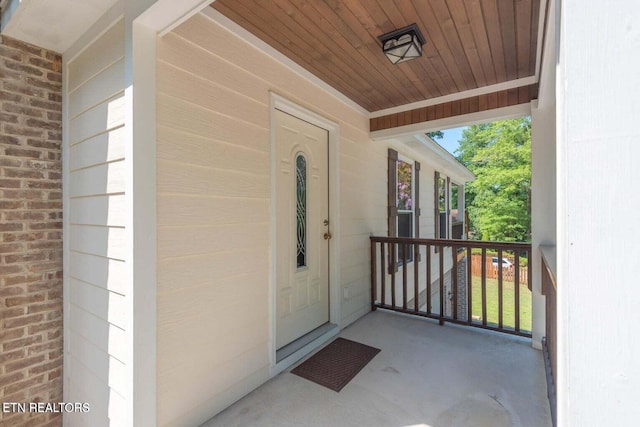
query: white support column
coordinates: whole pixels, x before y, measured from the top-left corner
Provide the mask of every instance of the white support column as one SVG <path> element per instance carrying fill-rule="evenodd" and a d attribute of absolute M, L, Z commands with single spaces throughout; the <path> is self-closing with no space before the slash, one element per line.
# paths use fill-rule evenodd
<path fill-rule="evenodd" d="M 640 210 L 640 191 L 630 191 L 640 180 L 640 128 L 638 121 L 640 106 L 635 97 L 640 79 L 640 3 L 636 0 L 619 0 L 614 7 L 600 0 L 563 0 L 560 15 L 557 95 L 558 267 L 558 426 L 634 426 L 640 417 L 638 394 L 640 387 L 640 342 L 637 338 L 637 326 L 640 322 L 640 288 L 636 268 L 640 254 L 640 249 L 636 243 L 640 237 L 640 228 L 635 217 L 630 219 L 624 214 Z"/>
<path fill-rule="evenodd" d="M 541 340 L 546 335 L 545 326 L 545 297 L 542 293 L 541 278 L 541 260 L 540 245 L 556 245 L 556 218 L 556 72 L 555 1 L 551 0 L 543 50 L 543 62 L 540 74 L 539 99 L 531 102 L 532 127 L 531 131 L 532 151 L 531 157 L 532 167 L 531 200 L 532 252 L 528 267 L 532 269 L 532 343 L 534 348 L 541 349 Z"/>
<path fill-rule="evenodd" d="M 156 426 L 156 346 L 156 186 L 156 41 L 159 34 L 178 24 L 206 6 L 208 2 L 200 0 L 191 0 L 178 2 L 171 0 L 135 0 L 125 2 L 125 68 L 126 124 L 128 144 L 126 156 L 129 161 L 126 192 L 127 204 L 130 208 L 128 228 L 131 234 L 129 273 L 133 286 L 130 304 L 132 323 L 132 333 L 130 341 L 131 363 L 130 367 L 131 383 L 129 407 L 130 413 L 128 418 L 134 426 Z"/>
<path fill-rule="evenodd" d="M 532 253 L 529 260 L 529 266 L 532 270 L 532 340 L 533 348 L 542 349 L 541 339 L 545 334 L 545 298 L 542 294 L 541 277 L 541 263 L 540 244 L 555 245 L 556 241 L 556 223 L 555 158 L 555 103 L 548 104 L 541 108 L 538 101 L 533 101 L 531 106 L 532 128 L 531 132 L 532 144 L 532 174 L 531 207 L 532 237 Z"/>
<path fill-rule="evenodd" d="M 129 420 L 132 426 L 145 425 L 155 425 L 156 415 L 156 270 L 155 155 L 155 31 L 135 24 L 134 20 L 152 4 L 152 0 L 125 1 L 124 15 L 125 23 L 125 84 L 127 141 L 125 154 L 128 161 L 126 197 L 129 209 L 127 227 L 131 241 L 128 266 L 132 288 L 129 299 L 131 321 L 129 373 L 130 377 Z"/>

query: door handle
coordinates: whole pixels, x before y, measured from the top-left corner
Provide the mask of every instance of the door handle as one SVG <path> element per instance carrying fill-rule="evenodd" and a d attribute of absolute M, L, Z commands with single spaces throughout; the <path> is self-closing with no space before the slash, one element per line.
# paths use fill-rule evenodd
<path fill-rule="evenodd" d="M 331 233 L 327 232 L 325 232 L 323 236 L 325 240 L 328 240 L 332 238 L 332 237 Z"/>

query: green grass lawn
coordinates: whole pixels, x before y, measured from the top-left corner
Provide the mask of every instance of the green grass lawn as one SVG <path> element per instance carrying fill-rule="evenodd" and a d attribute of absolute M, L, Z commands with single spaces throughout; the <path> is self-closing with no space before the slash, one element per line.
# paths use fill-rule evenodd
<path fill-rule="evenodd" d="M 508 281 L 503 281 L 503 326 L 506 328 L 515 328 L 515 315 L 514 282 Z M 498 324 L 498 283 L 497 279 L 486 279 L 487 311 L 487 322 L 490 323 Z M 526 285 L 520 285 L 520 330 L 531 331 L 531 293 Z M 474 320 L 482 317 L 482 307 L 481 278 L 478 276 L 473 276 L 472 287 L 472 313 Z"/>

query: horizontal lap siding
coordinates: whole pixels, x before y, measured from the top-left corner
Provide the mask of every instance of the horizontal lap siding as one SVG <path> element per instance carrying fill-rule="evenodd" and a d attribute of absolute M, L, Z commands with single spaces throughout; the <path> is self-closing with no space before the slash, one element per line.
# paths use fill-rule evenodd
<path fill-rule="evenodd" d="M 368 310 L 368 237 L 386 224 L 384 200 L 386 180 L 375 171 L 386 165 L 385 147 L 372 144 L 368 137 L 368 122 L 365 116 L 351 109 L 262 53 L 250 47 L 203 15 L 197 15 L 158 41 L 157 167 L 158 281 L 157 329 L 158 343 L 158 425 L 194 425 L 204 421 L 269 377 L 270 269 L 270 143 L 269 92 L 274 91 L 339 123 L 341 135 L 341 188 L 352 188 L 348 200 L 341 198 L 341 221 L 347 225 L 363 218 L 374 218 L 363 226 L 342 226 L 342 239 L 350 244 L 349 254 L 355 256 L 341 268 L 352 289 L 349 299 L 342 302 L 343 318 L 353 320 Z"/>
<path fill-rule="evenodd" d="M 430 164 L 419 159 L 415 159 L 421 162 L 420 178 L 420 182 L 419 186 L 420 190 L 420 238 L 434 238 L 435 234 L 434 223 L 434 196 L 435 186 L 434 182 L 436 169 Z M 445 173 L 441 170 L 438 170 L 443 174 Z"/>
<path fill-rule="evenodd" d="M 265 379 L 268 375 L 268 307 L 266 303 L 268 290 L 269 178 L 269 129 L 268 92 L 252 79 L 216 81 L 221 76 L 230 77 L 237 74 L 231 65 L 174 34 L 170 34 L 159 43 L 158 86 L 158 239 L 158 425 L 204 422 L 207 416 L 193 407 L 203 405 L 202 411 L 213 411 L 203 402 L 224 399 L 219 396 L 234 383 L 257 372 Z M 254 82 L 247 85 L 267 96 L 247 96 L 235 91 L 247 91 L 242 80 Z M 241 355 L 257 346 L 248 359 Z M 245 364 L 233 363 L 238 358 L 244 359 Z"/>
<path fill-rule="evenodd" d="M 374 235 L 386 235 L 387 221 L 386 213 L 387 185 L 387 146 L 383 143 L 373 143 L 363 144 L 364 137 L 353 131 L 351 126 L 345 126 L 340 149 L 340 192 L 339 196 L 341 217 L 341 275 L 342 297 L 341 309 L 344 326 L 353 321 L 369 310 L 370 296 L 370 245 L 369 236 Z"/>
<path fill-rule="evenodd" d="M 128 386 L 129 320 L 127 301 L 129 290 L 127 270 L 128 236 L 125 228 L 127 212 L 125 194 L 126 178 L 124 111 L 124 25 L 120 20 L 67 64 L 67 93 L 68 133 L 65 149 L 69 151 L 66 171 L 68 206 L 68 252 L 69 266 L 67 276 L 68 343 L 66 347 L 68 396 L 73 401 L 88 401 L 91 405 L 91 412 L 68 418 L 71 425 L 121 425 L 127 412 L 126 402 Z"/>

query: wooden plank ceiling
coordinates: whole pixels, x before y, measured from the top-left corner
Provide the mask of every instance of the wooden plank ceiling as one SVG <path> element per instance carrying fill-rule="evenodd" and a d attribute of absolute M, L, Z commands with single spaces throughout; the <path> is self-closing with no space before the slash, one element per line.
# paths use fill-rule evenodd
<path fill-rule="evenodd" d="M 540 0 L 216 0 L 211 6 L 371 112 L 535 75 Z M 378 36 L 416 22 L 426 39 L 421 58 L 393 66 L 382 53 Z"/>

